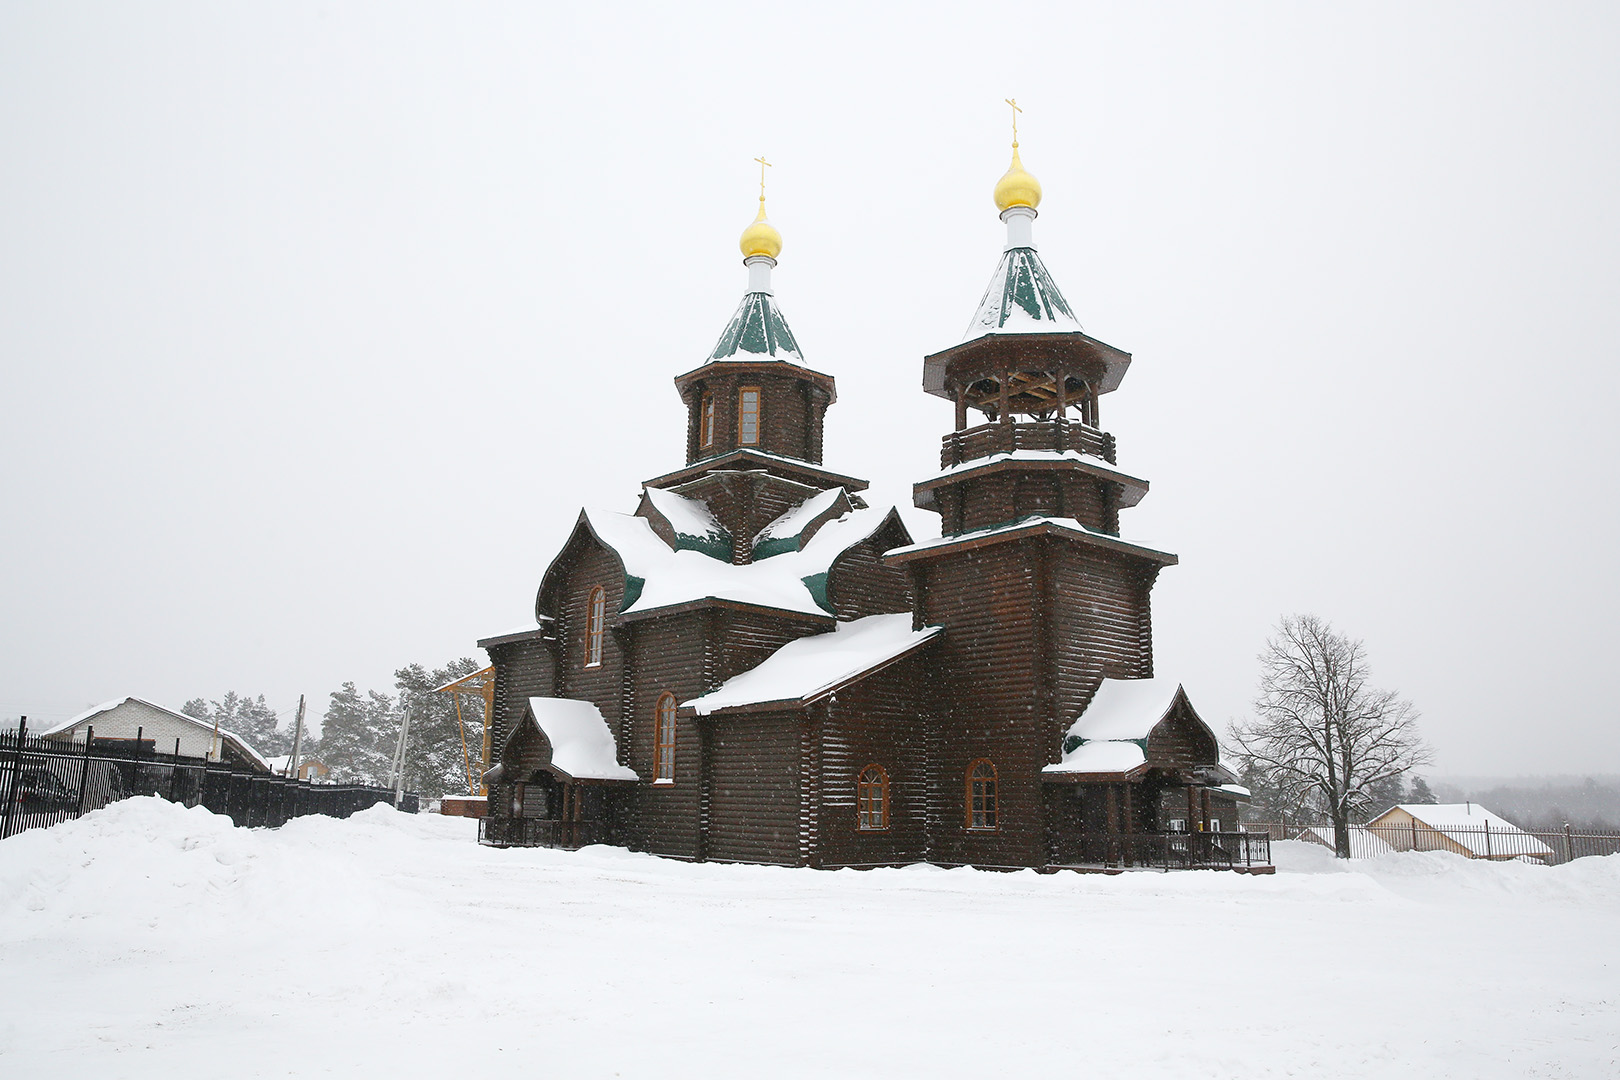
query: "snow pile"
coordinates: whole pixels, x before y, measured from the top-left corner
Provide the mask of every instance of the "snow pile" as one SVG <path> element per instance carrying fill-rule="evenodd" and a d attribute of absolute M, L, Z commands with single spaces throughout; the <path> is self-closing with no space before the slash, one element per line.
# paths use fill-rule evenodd
<path fill-rule="evenodd" d="M 1485 863 L 1433 852 L 1342 863 L 1314 844 L 1277 844 L 1278 875 L 1132 873 L 1116 877 L 917 868 L 838 872 L 674 862 L 602 847 L 576 852 L 479 848 L 471 819 L 403 815 L 378 806 L 346 821 L 304 817 L 279 830 L 234 830 L 223 818 L 150 799 L 130 799 L 66 825 L 0 841 L 0 1066 L 6 1076 L 233 1077 L 546 1073 L 577 1078 L 698 1075 L 967 1077 L 1087 1074 L 1136 1077 L 1493 1078 L 1614 1076 L 1620 1017 L 1614 1007 L 1620 856 L 1555 867 Z M 1199 972 L 1185 978 L 1188 950 L 1203 944 Z"/>

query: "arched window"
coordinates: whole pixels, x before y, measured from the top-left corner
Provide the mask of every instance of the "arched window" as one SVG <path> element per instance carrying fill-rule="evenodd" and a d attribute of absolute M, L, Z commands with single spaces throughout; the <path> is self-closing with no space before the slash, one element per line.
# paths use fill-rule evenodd
<path fill-rule="evenodd" d="M 676 736 L 676 699 L 672 693 L 666 692 L 659 697 L 655 710 L 655 780 L 673 780 Z"/>
<path fill-rule="evenodd" d="M 714 445 L 715 402 L 712 394 L 706 393 L 702 396 L 700 410 L 700 446 L 705 449 L 710 448 Z"/>
<path fill-rule="evenodd" d="M 988 759 L 978 759 L 970 765 L 966 779 L 966 828 L 977 830 L 993 830 L 997 828 L 997 773 L 994 765 Z"/>
<path fill-rule="evenodd" d="M 600 665 L 602 661 L 604 628 L 605 622 L 605 589 L 601 586 L 596 586 L 591 591 L 588 602 L 586 625 L 585 660 L 585 667 L 595 667 Z"/>
<path fill-rule="evenodd" d="M 860 773 L 857 780 L 858 829 L 864 831 L 886 830 L 889 825 L 888 776 L 880 765 L 873 763 L 865 767 Z"/>
<path fill-rule="evenodd" d="M 761 391 L 759 387 L 742 387 L 739 392 L 738 445 L 755 445 L 759 443 L 761 400 Z"/>

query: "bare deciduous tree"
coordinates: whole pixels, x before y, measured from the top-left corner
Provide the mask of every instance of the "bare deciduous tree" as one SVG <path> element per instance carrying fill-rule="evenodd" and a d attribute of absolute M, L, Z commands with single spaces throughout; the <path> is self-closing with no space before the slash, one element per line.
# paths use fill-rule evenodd
<path fill-rule="evenodd" d="M 1248 770 L 1263 776 L 1271 786 L 1298 805 L 1313 806 L 1327 813 L 1334 827 L 1337 857 L 1350 858 L 1348 825 L 1366 806 L 1371 790 L 1431 760 L 1429 751 L 1417 734 L 1415 709 L 1394 692 L 1370 687 L 1363 643 L 1336 634 L 1328 623 L 1312 615 L 1285 616 L 1259 658 L 1262 671 L 1252 720 L 1232 723 L 1230 733 Z"/>

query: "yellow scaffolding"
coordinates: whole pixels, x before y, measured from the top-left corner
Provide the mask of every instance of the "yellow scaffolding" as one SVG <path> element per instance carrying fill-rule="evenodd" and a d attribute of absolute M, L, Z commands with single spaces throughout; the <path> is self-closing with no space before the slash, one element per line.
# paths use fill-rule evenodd
<path fill-rule="evenodd" d="M 436 688 L 436 692 L 452 694 L 455 705 L 456 714 L 461 733 L 469 794 L 487 796 L 487 786 L 482 783 L 482 776 L 490 769 L 491 743 L 491 724 L 495 683 L 495 667 L 489 666 Z M 482 726 L 481 766 L 476 779 L 472 769 L 462 709 L 462 697 L 477 695 L 483 705 Z"/>

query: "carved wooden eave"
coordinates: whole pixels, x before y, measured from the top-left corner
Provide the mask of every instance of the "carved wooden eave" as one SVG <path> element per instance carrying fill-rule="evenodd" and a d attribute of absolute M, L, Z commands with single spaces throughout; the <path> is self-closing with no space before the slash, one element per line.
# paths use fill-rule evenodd
<path fill-rule="evenodd" d="M 1045 372 L 1060 369 L 1086 379 L 1100 395 L 1118 389 L 1131 362 L 1131 355 L 1079 331 L 1053 333 L 990 333 L 925 357 L 923 388 L 927 393 L 954 400 L 956 386 L 968 386 L 984 378 L 999 379 L 1002 373 Z M 1048 387 L 1049 395 L 1055 401 L 1056 390 Z M 1020 392 L 1032 389 L 1021 385 Z"/>

